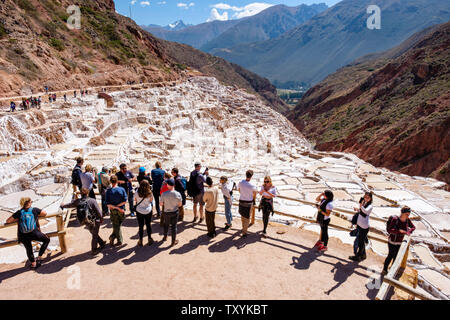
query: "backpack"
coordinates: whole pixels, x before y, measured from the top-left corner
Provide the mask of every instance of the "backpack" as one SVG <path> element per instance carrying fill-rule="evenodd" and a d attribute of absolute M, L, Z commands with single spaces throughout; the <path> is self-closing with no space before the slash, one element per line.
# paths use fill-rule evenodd
<path fill-rule="evenodd" d="M 79 222 L 81 225 L 88 224 L 93 224 L 95 220 L 95 217 L 89 208 L 88 202 L 88 198 L 86 198 L 81 200 L 77 207 L 77 218 Z"/>
<path fill-rule="evenodd" d="M 187 184 L 187 190 L 188 194 L 190 197 L 194 197 L 198 195 L 200 192 L 200 191 L 197 184 L 197 177 L 198 175 L 195 170 L 194 172 L 191 173 L 190 178 Z"/>
<path fill-rule="evenodd" d="M 233 182 L 233 184 L 232 188 L 230 192 L 230 196 L 231 198 L 233 194 L 233 190 L 237 190 L 237 186 L 235 182 Z"/>
<path fill-rule="evenodd" d="M 19 224 L 20 232 L 25 234 L 30 233 L 34 230 L 35 230 L 37 226 L 35 217 L 33 213 L 33 208 L 29 208 L 27 212 L 23 209 L 19 212 L 21 213 L 20 218 Z"/>
<path fill-rule="evenodd" d="M 81 169 L 76 167 L 76 168 L 73 169 L 72 174 L 72 179 L 71 184 L 77 186 L 81 184 L 80 176 L 81 170 Z"/>
<path fill-rule="evenodd" d="M 389 217 L 387 222 L 386 225 L 386 229 L 389 234 L 389 230 L 393 220 L 396 219 L 396 222 L 398 222 L 398 217 L 394 215 Z"/>
<path fill-rule="evenodd" d="M 187 179 L 184 177 L 180 177 L 184 190 L 188 189 L 187 188 Z"/>

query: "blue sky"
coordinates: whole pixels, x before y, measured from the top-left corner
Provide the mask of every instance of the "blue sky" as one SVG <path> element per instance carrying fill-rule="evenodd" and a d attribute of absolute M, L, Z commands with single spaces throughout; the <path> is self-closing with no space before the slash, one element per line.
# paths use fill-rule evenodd
<path fill-rule="evenodd" d="M 166 25 L 180 19 L 189 24 L 197 24 L 213 20 L 223 20 L 234 19 L 255 14 L 271 5 L 282 4 L 290 6 L 296 6 L 302 4 L 310 4 L 323 2 L 330 6 L 335 4 L 341 0 L 254 0 L 221 0 L 217 1 L 209 0 L 115 0 L 116 9 L 121 15 L 129 16 L 129 9 L 131 5 L 132 17 L 139 25 L 157 24 L 158 25 Z"/>

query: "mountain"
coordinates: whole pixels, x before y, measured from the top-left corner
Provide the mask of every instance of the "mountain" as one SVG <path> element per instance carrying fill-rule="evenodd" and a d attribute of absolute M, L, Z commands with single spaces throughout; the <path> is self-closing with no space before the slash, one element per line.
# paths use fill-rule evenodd
<path fill-rule="evenodd" d="M 172 41 L 189 45 L 195 48 L 200 48 L 209 41 L 215 38 L 239 22 L 239 20 L 218 21 L 208 22 L 193 26 L 190 26 L 181 30 L 167 30 L 163 28 L 145 27 L 144 25 L 143 29 L 151 33 L 155 36 L 165 40 Z"/>
<path fill-rule="evenodd" d="M 166 26 L 162 26 L 151 24 L 147 26 L 140 26 L 144 29 L 149 32 L 154 33 L 160 32 L 160 30 L 177 31 L 182 30 L 193 25 L 189 24 L 186 25 L 182 20 L 178 20 L 173 23 L 169 24 Z"/>
<path fill-rule="evenodd" d="M 201 47 L 202 51 L 208 52 L 213 54 L 217 51 L 226 48 L 230 48 L 240 44 L 266 40 L 275 38 L 310 19 L 314 16 L 328 8 L 327 4 L 321 3 L 322 4 L 304 5 L 305 4 L 295 7 L 290 7 L 283 5 L 272 6 L 258 14 L 241 21 Z"/>
<path fill-rule="evenodd" d="M 349 152 L 353 153 L 376 166 L 382 166 L 411 175 L 431 176 L 449 183 L 450 179 L 450 38 L 450 22 L 420 32 L 412 36 L 400 45 L 386 52 L 377 54 L 372 59 L 365 57 L 339 70 L 309 90 L 288 117 L 303 134 L 316 143 L 316 149 Z"/>
<path fill-rule="evenodd" d="M 26 95 L 42 91 L 44 86 L 48 86 L 53 90 L 58 90 L 109 85 L 121 85 L 131 81 L 156 82 L 177 80 L 200 73 L 218 78 L 224 84 L 239 87 L 253 93 L 258 93 L 270 103 L 274 109 L 285 111 L 285 104 L 277 97 L 275 87 L 267 80 L 251 72 L 188 46 L 162 40 L 156 38 L 136 25 L 134 21 L 115 12 L 114 0 L 18 0 L 3 0 L 0 6 L 0 75 L 0 96 Z M 81 8 L 81 30 L 70 30 L 66 23 L 69 17 L 65 9 L 73 3 Z"/>
<path fill-rule="evenodd" d="M 450 21 L 450 2 L 439 0 L 343 0 L 327 10 L 317 15 L 301 25 L 274 39 L 248 44 L 244 44 L 214 52 L 214 54 L 240 65 L 260 75 L 267 77 L 272 81 L 284 82 L 291 81 L 302 82 L 312 85 L 323 79 L 328 75 L 359 57 L 371 53 L 384 51 L 397 45 L 415 33 L 433 25 Z M 366 12 L 369 5 L 377 5 L 381 10 L 381 29 L 368 30 L 366 22 L 370 15 Z"/>

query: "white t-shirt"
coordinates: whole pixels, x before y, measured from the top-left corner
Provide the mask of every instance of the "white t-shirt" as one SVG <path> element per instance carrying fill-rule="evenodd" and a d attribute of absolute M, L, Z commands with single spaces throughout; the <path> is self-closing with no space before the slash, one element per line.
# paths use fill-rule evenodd
<path fill-rule="evenodd" d="M 369 228 L 370 227 L 369 222 L 369 218 L 372 211 L 373 207 L 374 206 L 370 205 L 366 208 L 365 209 L 363 205 L 361 208 L 361 211 L 368 216 L 364 217 L 360 214 L 358 216 L 357 225 L 362 228 L 365 229 Z"/>
<path fill-rule="evenodd" d="M 332 200 L 331 202 L 330 202 L 326 205 L 326 209 L 327 211 L 330 210 L 332 211 L 334 207 L 334 204 Z M 331 214 L 330 216 L 328 216 L 324 215 L 324 220 L 326 220 L 330 219 Z M 321 202 L 321 204 L 323 200 L 324 201 L 323 199 Z"/>
<path fill-rule="evenodd" d="M 90 190 L 93 188 L 93 184 L 95 180 L 93 173 L 89 172 L 84 172 L 80 174 L 80 179 L 82 184 L 82 188 L 86 188 L 86 189 Z"/>
<path fill-rule="evenodd" d="M 278 195 L 278 192 L 275 186 L 272 186 L 269 190 L 270 193 L 274 195 Z M 262 186 L 260 190 L 260 192 L 265 192 L 261 195 L 263 196 L 265 195 L 270 196 L 265 190 L 263 186 Z"/>
<path fill-rule="evenodd" d="M 145 215 L 150 214 L 152 211 L 152 197 L 150 196 L 146 198 L 141 202 L 142 198 L 138 195 L 140 194 L 136 194 L 135 197 L 136 204 L 140 204 L 137 207 L 138 214 L 139 213 Z"/>
<path fill-rule="evenodd" d="M 240 199 L 238 200 L 247 201 L 253 201 L 253 192 L 257 190 L 256 186 L 246 180 L 241 180 L 243 181 L 239 182 L 238 187 L 240 194 Z"/>

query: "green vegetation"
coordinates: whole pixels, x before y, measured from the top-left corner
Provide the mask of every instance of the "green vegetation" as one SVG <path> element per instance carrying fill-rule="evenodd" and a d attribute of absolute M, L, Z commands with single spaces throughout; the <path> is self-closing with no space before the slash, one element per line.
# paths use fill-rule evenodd
<path fill-rule="evenodd" d="M 62 40 L 54 38 L 52 38 L 49 40 L 49 44 L 53 47 L 59 51 L 63 51 L 65 48 L 65 46 Z"/>

